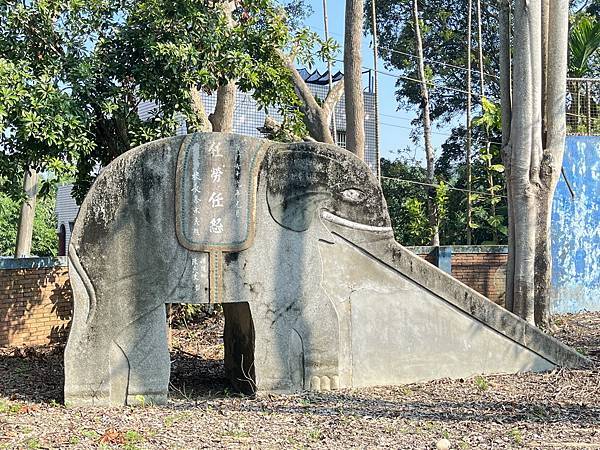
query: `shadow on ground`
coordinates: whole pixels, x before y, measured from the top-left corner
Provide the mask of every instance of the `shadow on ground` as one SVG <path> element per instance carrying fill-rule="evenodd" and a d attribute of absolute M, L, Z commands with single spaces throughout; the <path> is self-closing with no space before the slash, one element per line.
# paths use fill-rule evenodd
<path fill-rule="evenodd" d="M 64 368 L 63 363 L 64 346 L 40 346 L 23 348 L 0 349 L 0 396 L 10 400 L 47 403 L 56 402 L 63 403 Z M 171 377 L 169 389 L 171 398 L 193 400 L 208 397 L 215 398 L 228 396 L 232 392 L 232 388 L 224 374 L 223 360 L 205 359 L 200 356 L 187 354 L 178 350 L 172 350 L 171 355 Z"/>

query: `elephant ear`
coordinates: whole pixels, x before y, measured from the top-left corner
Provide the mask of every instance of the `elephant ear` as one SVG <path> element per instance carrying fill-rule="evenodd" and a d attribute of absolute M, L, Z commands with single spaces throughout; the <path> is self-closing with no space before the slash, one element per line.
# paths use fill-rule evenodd
<path fill-rule="evenodd" d="M 267 158 L 267 201 L 270 213 L 274 220 L 281 226 L 294 231 L 301 232 L 305 231 L 309 228 L 316 213 L 321 206 L 331 200 L 332 192 L 327 186 L 327 173 L 330 165 L 328 159 L 310 150 L 306 151 L 302 150 L 283 150 L 270 152 Z"/>

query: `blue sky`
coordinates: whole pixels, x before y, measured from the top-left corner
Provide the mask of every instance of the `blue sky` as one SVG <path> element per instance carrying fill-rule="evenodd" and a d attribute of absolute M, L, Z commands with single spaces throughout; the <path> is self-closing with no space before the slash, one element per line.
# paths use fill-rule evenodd
<path fill-rule="evenodd" d="M 395 95 L 395 87 L 396 78 L 380 74 L 379 80 L 380 132 L 380 144 L 381 156 L 394 159 L 398 150 L 406 148 L 407 146 L 411 148 L 410 156 L 414 156 L 420 160 L 424 159 L 422 143 L 414 144 L 410 139 L 409 135 L 412 128 L 410 122 L 415 115 L 413 111 L 397 110 L 398 106 Z M 328 11 L 330 36 L 343 45 L 345 0 L 328 0 Z M 314 12 L 304 23 L 323 37 L 324 31 L 322 0 L 308 0 Z M 371 36 L 363 38 L 363 66 L 373 69 L 373 56 L 371 44 Z M 446 137 L 440 134 L 433 134 L 433 141 L 437 154 L 440 147 Z M 334 72 L 338 70 L 343 71 L 342 63 L 336 63 L 333 68 Z M 384 68 L 383 61 L 379 60 L 379 71 L 390 72 Z M 326 69 L 326 64 L 321 64 L 316 67 L 321 70 Z M 444 130 L 433 130 L 437 133 L 448 133 Z M 339 55 L 338 60 L 343 58 L 343 50 Z M 380 42 L 380 46 L 386 44 Z"/>

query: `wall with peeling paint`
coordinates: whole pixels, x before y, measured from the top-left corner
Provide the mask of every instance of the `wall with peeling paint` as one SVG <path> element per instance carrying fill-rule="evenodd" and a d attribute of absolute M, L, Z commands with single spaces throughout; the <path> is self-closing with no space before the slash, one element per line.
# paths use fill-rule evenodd
<path fill-rule="evenodd" d="M 553 293 L 553 312 L 562 313 L 586 310 L 591 311 L 600 311 L 600 136 L 568 136 L 563 165 L 566 177 L 573 191 L 573 197 L 563 176 L 558 184 L 553 205 L 552 221 Z"/>

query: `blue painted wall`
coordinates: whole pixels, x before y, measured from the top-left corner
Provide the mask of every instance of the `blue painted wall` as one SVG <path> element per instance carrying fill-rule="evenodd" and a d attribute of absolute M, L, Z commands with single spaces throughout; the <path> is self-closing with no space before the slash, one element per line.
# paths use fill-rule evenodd
<path fill-rule="evenodd" d="M 559 181 L 555 195 L 552 214 L 553 300 L 553 311 L 559 313 L 582 311 L 600 311 L 600 136 L 585 137 L 581 136 L 569 136 L 567 139 L 563 167 L 575 194 L 573 199 L 563 177 Z"/>

